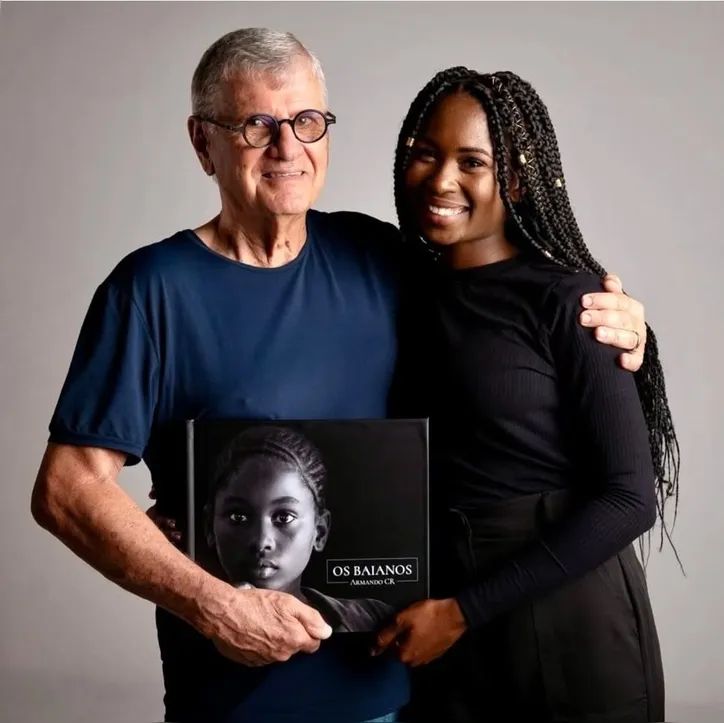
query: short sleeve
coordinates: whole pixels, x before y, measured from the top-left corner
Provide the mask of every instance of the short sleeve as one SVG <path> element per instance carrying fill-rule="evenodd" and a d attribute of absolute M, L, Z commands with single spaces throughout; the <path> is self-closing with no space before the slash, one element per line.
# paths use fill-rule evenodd
<path fill-rule="evenodd" d="M 86 313 L 63 386 L 49 426 L 49 442 L 108 448 L 128 454 L 126 465 L 134 465 L 141 461 L 148 440 L 156 404 L 159 368 L 157 353 L 146 322 L 130 295 L 107 280 L 97 290 Z"/>

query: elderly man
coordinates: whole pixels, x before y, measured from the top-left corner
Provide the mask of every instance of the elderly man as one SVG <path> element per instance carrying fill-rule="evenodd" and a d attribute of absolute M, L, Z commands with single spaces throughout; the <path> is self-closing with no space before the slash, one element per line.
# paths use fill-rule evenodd
<path fill-rule="evenodd" d="M 224 36 L 205 52 L 192 79 L 193 113 L 188 122 L 190 138 L 203 170 L 218 182 L 220 215 L 194 230 L 186 229 L 130 253 L 99 286 L 90 304 L 50 427 L 50 437 L 31 499 L 34 518 L 95 569 L 121 587 L 155 604 L 165 686 L 166 721 L 193 721 L 304 721 L 322 723 L 391 720 L 408 699 L 408 673 L 403 665 L 328 637 L 331 630 L 319 614 L 293 597 L 275 591 L 234 588 L 204 572 L 177 549 L 117 483 L 122 467 L 146 461 L 162 504 L 170 481 L 160 441 L 165 422 L 192 417 L 297 418 L 384 418 L 396 357 L 397 229 L 361 214 L 311 211 L 322 188 L 329 157 L 329 127 L 336 120 L 328 107 L 323 73 L 317 60 L 293 35 L 248 28 Z M 602 326 L 607 308 L 624 298 L 617 283 L 593 302 L 591 326 Z M 632 301 L 619 326 L 644 332 L 641 304 Z M 613 344 L 630 350 L 635 333 L 612 330 Z M 623 362 L 634 371 L 641 364 L 641 348 Z"/>

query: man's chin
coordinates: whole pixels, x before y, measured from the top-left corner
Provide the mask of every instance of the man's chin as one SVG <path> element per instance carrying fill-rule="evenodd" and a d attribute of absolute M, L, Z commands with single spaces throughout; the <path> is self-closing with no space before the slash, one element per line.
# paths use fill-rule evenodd
<path fill-rule="evenodd" d="M 283 202 L 274 202 L 266 205 L 270 215 L 277 217 L 295 217 L 304 215 L 312 208 L 312 202 L 308 199 L 296 199 L 292 200 L 286 200 Z"/>
<path fill-rule="evenodd" d="M 260 193 L 258 199 L 259 206 L 265 208 L 269 214 L 276 216 L 298 216 L 303 215 L 309 211 L 312 207 L 316 197 L 309 187 L 303 188 L 300 182 L 300 188 L 294 189 L 283 190 L 267 193 Z"/>

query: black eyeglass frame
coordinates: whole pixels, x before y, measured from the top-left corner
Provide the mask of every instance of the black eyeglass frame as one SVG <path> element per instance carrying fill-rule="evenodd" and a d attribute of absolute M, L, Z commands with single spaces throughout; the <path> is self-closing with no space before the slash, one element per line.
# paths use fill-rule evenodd
<path fill-rule="evenodd" d="M 299 111 L 293 118 L 279 119 L 266 114 L 253 114 L 239 124 L 229 124 L 204 116 L 193 116 L 200 121 L 206 122 L 231 132 L 240 133 L 248 145 L 257 148 L 267 147 L 275 142 L 278 138 L 283 124 L 288 123 L 295 137 L 302 143 L 309 144 L 318 142 L 327 134 L 329 127 L 337 122 L 337 118 L 335 114 L 311 108 Z M 295 127 L 295 123 L 299 117 L 311 113 L 321 116 L 325 124 L 324 129 L 320 136 L 312 140 L 305 140 L 298 137 Z M 272 131 L 270 138 L 267 142 L 260 145 L 249 141 L 246 134 L 247 124 L 259 118 L 270 123 Z"/>

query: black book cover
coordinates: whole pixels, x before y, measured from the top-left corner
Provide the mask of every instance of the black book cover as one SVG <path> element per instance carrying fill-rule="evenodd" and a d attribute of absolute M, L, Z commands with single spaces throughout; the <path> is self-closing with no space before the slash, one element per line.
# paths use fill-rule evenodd
<path fill-rule="evenodd" d="M 402 608 L 429 595 L 428 462 L 427 420 L 262 421 L 234 420 L 195 420 L 185 423 L 185 536 L 187 554 L 206 570 L 236 586 L 250 586 L 291 592 L 320 611 L 336 632 L 370 633 Z"/>

